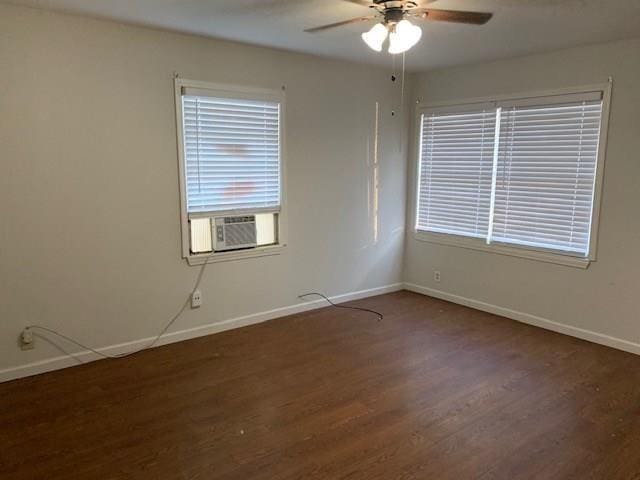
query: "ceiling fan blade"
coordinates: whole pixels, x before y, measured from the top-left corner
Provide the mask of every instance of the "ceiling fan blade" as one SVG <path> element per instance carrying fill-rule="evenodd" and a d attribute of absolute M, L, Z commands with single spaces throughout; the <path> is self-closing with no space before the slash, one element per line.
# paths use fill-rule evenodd
<path fill-rule="evenodd" d="M 376 18 L 374 14 L 373 16 L 368 16 L 360 17 L 344 21 L 334 23 L 317 27 L 307 29 L 303 30 L 308 33 L 313 33 L 345 25 L 363 22 L 372 20 Z"/>
<path fill-rule="evenodd" d="M 425 8 L 419 8 L 410 10 L 412 15 L 428 20 L 470 24 L 481 25 L 485 24 L 492 18 L 493 14 L 482 12 L 461 11 L 445 10 Z"/>
<path fill-rule="evenodd" d="M 373 1 L 369 0 L 342 0 L 347 2 L 356 4 L 367 7 L 373 7 L 374 5 Z"/>

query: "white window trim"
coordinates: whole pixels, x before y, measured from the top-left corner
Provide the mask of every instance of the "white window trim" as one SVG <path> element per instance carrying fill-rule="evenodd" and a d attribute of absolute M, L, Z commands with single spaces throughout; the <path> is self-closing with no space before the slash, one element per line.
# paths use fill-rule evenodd
<path fill-rule="evenodd" d="M 187 262 L 190 266 L 201 265 L 204 263 L 215 263 L 232 261 L 260 257 L 279 255 L 286 251 L 286 245 L 282 244 L 259 247 L 249 250 L 242 250 L 200 254 L 191 254 L 186 257 Z"/>
<path fill-rule="evenodd" d="M 285 126 L 285 100 L 284 87 L 280 90 L 220 84 L 184 79 L 176 76 L 174 82 L 175 96 L 177 143 L 179 179 L 182 258 L 186 260 L 189 265 L 201 265 L 205 263 L 213 263 L 283 254 L 287 246 L 288 231 L 287 227 L 286 174 L 286 151 L 284 138 Z M 217 252 L 202 254 L 194 254 L 190 253 L 189 224 L 189 217 L 187 209 L 185 168 L 184 153 L 182 93 L 183 88 L 200 89 L 205 90 L 213 95 L 217 94 L 227 96 L 238 95 L 242 98 L 252 98 L 276 101 L 280 103 L 280 209 L 278 213 L 278 244 L 258 247 L 248 250 Z M 232 214 L 234 212 L 220 212 L 220 215 Z"/>
<path fill-rule="evenodd" d="M 607 143 L 612 85 L 612 78 L 608 82 L 578 87 L 477 98 L 471 98 L 453 102 L 441 102 L 421 105 L 418 99 L 416 103 L 414 127 L 415 150 L 412 187 L 410 197 L 410 205 L 411 231 L 415 239 L 419 241 L 534 260 L 585 269 L 593 262 L 597 261 L 597 250 L 601 204 Z M 577 257 L 567 253 L 526 247 L 496 244 L 487 244 L 485 240 L 462 236 L 421 231 L 417 230 L 417 197 L 420 175 L 421 131 L 415 131 L 421 126 L 422 114 L 437 111 L 462 111 L 482 105 L 492 104 L 496 106 L 504 101 L 572 94 L 588 93 L 589 92 L 602 92 L 602 114 L 593 202 L 593 207 L 589 251 L 587 257 Z"/>

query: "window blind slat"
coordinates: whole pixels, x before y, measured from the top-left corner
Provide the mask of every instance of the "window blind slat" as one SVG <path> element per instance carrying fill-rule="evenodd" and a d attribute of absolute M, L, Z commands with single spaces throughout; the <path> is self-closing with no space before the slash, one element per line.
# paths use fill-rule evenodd
<path fill-rule="evenodd" d="M 246 99 L 217 98 L 186 93 L 182 95 L 187 208 L 188 212 L 208 212 L 272 208 L 277 210 L 280 206 L 280 106 L 277 102 Z"/>

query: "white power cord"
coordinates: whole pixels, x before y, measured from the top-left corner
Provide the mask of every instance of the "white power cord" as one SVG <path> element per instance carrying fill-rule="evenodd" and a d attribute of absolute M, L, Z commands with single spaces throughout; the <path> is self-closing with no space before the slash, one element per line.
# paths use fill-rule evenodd
<path fill-rule="evenodd" d="M 50 328 L 37 325 L 30 325 L 25 328 L 25 332 L 31 330 L 38 331 L 47 332 L 104 358 L 123 358 L 135 354 L 153 347 L 167 331 L 181 316 L 189 306 L 194 292 L 199 289 L 209 258 L 206 258 L 202 266 L 199 271 L 195 284 L 189 296 L 180 309 L 170 320 L 152 341 L 145 346 L 130 352 L 113 355 L 107 354 L 83 344 L 72 338 Z"/>

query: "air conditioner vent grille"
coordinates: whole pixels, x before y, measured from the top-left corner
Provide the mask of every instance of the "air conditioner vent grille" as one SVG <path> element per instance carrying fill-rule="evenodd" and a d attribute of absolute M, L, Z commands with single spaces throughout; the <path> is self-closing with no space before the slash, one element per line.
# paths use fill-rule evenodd
<path fill-rule="evenodd" d="M 256 247 L 257 243 L 257 235 L 255 215 L 248 215 L 250 216 L 219 217 L 215 219 L 215 229 L 214 233 L 215 243 L 215 251 L 221 251 Z"/>
<path fill-rule="evenodd" d="M 256 232 L 255 223 L 233 223 L 225 225 L 225 242 L 227 246 L 234 246 L 250 244 L 256 244 Z"/>

